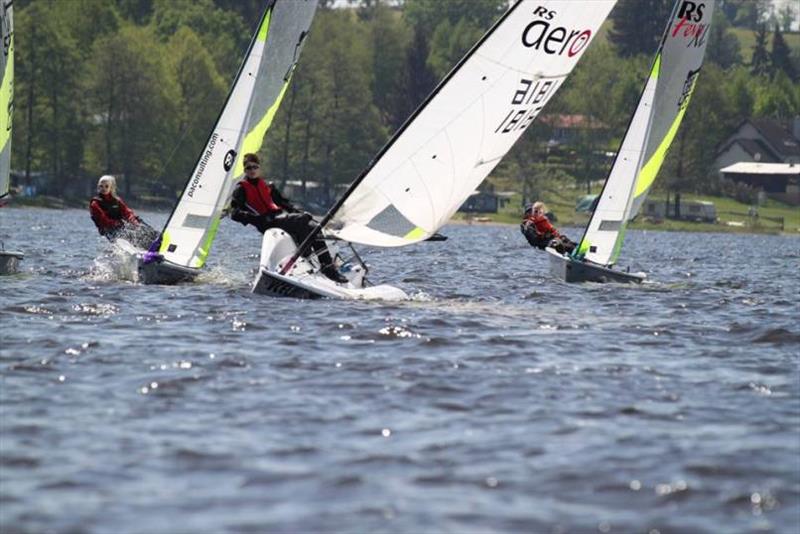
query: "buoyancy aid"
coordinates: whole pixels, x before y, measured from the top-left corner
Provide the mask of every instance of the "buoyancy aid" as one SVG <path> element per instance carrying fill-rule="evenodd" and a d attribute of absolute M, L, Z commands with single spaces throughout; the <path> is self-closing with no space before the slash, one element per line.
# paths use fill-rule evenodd
<path fill-rule="evenodd" d="M 102 210 L 108 218 L 119 221 L 123 219 L 123 213 L 118 199 L 112 195 L 99 195 L 93 197 L 90 202 L 97 202 Z M 96 224 L 100 225 L 100 223 L 93 215 L 92 217 Z"/>
<path fill-rule="evenodd" d="M 272 188 L 262 179 L 257 180 L 255 184 L 248 179 L 244 179 L 239 182 L 245 193 L 247 207 L 259 215 L 283 211 L 282 208 L 275 203 L 272 197 Z"/>
<path fill-rule="evenodd" d="M 523 223 L 527 221 L 532 224 L 537 234 L 544 238 L 549 239 L 559 237 L 560 235 L 556 228 L 551 224 L 548 218 L 544 215 L 529 215 L 524 219 Z"/>

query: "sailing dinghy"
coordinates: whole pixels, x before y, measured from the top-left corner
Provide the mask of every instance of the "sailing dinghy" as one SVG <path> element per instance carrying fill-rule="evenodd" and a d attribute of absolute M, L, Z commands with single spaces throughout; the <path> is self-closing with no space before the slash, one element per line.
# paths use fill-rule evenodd
<path fill-rule="evenodd" d="M 631 273 L 613 269 L 621 249 L 627 224 L 639 211 L 656 177 L 686 111 L 703 62 L 715 0 L 706 0 L 702 3 L 685 0 L 677 0 L 671 14 L 637 107 L 600 195 L 599 201 L 582 238 L 572 255 L 561 254 L 552 248 L 547 248 L 551 273 L 568 282 L 598 282 L 641 283 L 645 277 L 644 273 Z"/>
<path fill-rule="evenodd" d="M 161 233 L 160 237 L 147 252 L 140 254 L 138 269 L 139 281 L 148 284 L 168 284 L 194 280 L 205 263 L 234 184 L 242 178 L 242 158 L 245 153 L 258 152 L 289 84 L 317 8 L 317 0 L 269 0 L 221 112 L 179 200 Z"/>
<path fill-rule="evenodd" d="M 577 63 L 617 0 L 517 0 L 451 71 L 387 143 L 299 247 L 282 230 L 269 229 L 263 237 L 260 268 L 252 291 L 273 296 L 357 298 L 404 298 L 402 291 L 387 285 L 373 286 L 366 281 L 366 267 L 356 253 L 352 261 L 341 263 L 340 271 L 350 281 L 341 285 L 322 276 L 317 258 L 304 255 L 315 238 L 380 247 L 401 247 L 433 237 L 505 155 L 556 92 Z"/>
<path fill-rule="evenodd" d="M 9 193 L 10 187 L 10 174 L 11 154 L 14 84 L 14 49 L 13 10 L 11 2 L 1 2 L 0 7 L 0 34 L 2 38 L 3 53 L 0 59 L 0 129 L 0 204 Z M 0 241 L 0 275 L 12 274 L 17 272 L 19 262 L 24 259 L 24 253 L 17 251 L 5 250 L 4 244 Z"/>

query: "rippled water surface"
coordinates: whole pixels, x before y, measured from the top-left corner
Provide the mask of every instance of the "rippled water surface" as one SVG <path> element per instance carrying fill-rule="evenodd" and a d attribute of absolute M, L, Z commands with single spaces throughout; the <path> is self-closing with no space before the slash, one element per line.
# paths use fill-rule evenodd
<path fill-rule="evenodd" d="M 83 210 L 0 209 L 0 240 L 26 253 L 22 274 L 0 279 L 0 531 L 5 532 L 262 532 L 267 531 L 434 532 L 796 532 L 800 523 L 800 250 L 798 237 L 630 232 L 621 261 L 648 273 L 649 282 L 639 287 L 565 284 L 548 277 L 545 255 L 530 248 L 514 226 L 450 226 L 443 230 L 451 239 L 398 250 L 364 250 L 375 280 L 396 284 L 414 296 L 413 301 L 393 304 L 275 299 L 249 294 L 258 259 L 259 235 L 226 220 L 201 283 L 174 287 L 140 286 L 115 278 L 107 248 Z M 166 214 L 143 214 L 158 227 Z"/>

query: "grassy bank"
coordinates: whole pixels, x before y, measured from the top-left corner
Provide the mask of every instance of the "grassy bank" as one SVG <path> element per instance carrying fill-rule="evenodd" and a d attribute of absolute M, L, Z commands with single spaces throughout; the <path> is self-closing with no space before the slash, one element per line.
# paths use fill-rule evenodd
<path fill-rule="evenodd" d="M 752 233 L 773 233 L 800 234 L 800 208 L 791 206 L 770 200 L 757 208 L 758 217 L 749 215 L 750 206 L 730 198 L 699 195 L 683 194 L 681 199 L 710 201 L 715 204 L 718 220 L 717 224 L 672 220 L 655 221 L 640 217 L 629 226 L 634 229 L 646 229 L 670 231 Z M 558 226 L 571 226 L 584 227 L 588 221 L 588 214 L 575 212 L 575 202 L 585 191 L 572 187 L 565 187 L 545 186 L 541 196 L 556 217 Z M 518 224 L 522 218 L 521 195 L 516 195 L 498 213 L 470 214 L 456 213 L 455 220 L 464 220 L 471 218 L 478 221 L 512 224 Z M 664 200 L 664 196 L 655 194 L 650 197 L 656 200 Z M 597 186 L 592 192 L 600 192 Z"/>

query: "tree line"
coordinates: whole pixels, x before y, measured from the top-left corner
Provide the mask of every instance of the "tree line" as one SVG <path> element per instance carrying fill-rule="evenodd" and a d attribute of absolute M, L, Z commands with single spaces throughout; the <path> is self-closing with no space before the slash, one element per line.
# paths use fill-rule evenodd
<path fill-rule="evenodd" d="M 16 79 L 12 166 L 23 184 L 38 183 L 42 191 L 59 197 L 86 196 L 101 173 L 120 176 L 124 195 L 175 198 L 191 172 L 225 97 L 263 8 L 265 0 L 21 0 L 15 3 Z M 350 183 L 455 63 L 507 8 L 508 0 L 348 0 L 348 4 L 323 0 L 291 85 L 262 149 L 267 177 L 280 182 L 290 180 L 323 183 L 324 203 L 331 201 L 336 185 Z M 788 118 L 800 112 L 800 52 L 787 47 L 780 22 L 768 29 L 766 11 L 752 13 L 764 1 L 722 0 L 715 14 L 706 63 L 688 115 L 662 172 L 664 185 L 674 190 L 709 190 L 720 187 L 709 173 L 716 147 L 741 120 L 753 116 Z M 603 152 L 616 150 L 636 103 L 673 0 L 620 0 L 605 28 L 545 113 L 582 114 L 604 127 L 583 131 L 569 154 L 555 155 L 546 150 L 552 131 L 541 121 L 534 124 L 494 174 L 525 183 L 557 171 L 578 181 L 604 174 Z M 756 48 L 747 62 L 737 38 L 730 32 L 732 21 L 745 26 L 755 16 Z"/>

